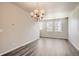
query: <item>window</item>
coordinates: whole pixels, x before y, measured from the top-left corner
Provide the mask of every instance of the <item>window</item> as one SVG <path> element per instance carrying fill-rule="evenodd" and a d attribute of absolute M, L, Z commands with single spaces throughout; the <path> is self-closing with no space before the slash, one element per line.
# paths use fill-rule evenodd
<path fill-rule="evenodd" d="M 54 26 L 55 24 L 55 32 L 62 32 L 62 20 L 56 20 Z"/>
<path fill-rule="evenodd" d="M 46 30 L 48 32 L 62 32 L 62 27 L 63 23 L 62 25 L 62 20 L 53 20 L 51 21 L 44 21 L 46 22 L 42 21 L 44 22 L 39 22 L 40 28 L 40 30 Z M 44 27 L 44 28 L 43 29 L 43 27 Z"/>
<path fill-rule="evenodd" d="M 48 26 L 46 26 L 47 28 L 47 32 L 52 32 L 53 30 L 53 22 L 52 21 L 48 21 L 46 25 Z"/>
<path fill-rule="evenodd" d="M 43 22 L 39 22 L 40 28 L 41 31 L 43 28 Z"/>

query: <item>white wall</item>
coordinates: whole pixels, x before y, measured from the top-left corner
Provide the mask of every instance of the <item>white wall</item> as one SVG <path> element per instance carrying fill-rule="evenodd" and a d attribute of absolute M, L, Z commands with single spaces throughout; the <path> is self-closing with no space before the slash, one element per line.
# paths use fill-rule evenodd
<path fill-rule="evenodd" d="M 39 25 L 38 27 L 38 22 L 37 22 L 30 17 L 29 13 L 18 7 L 17 6 L 10 3 L 0 3 L 0 54 L 2 54 L 9 51 L 14 49 L 26 43 L 36 39 L 39 39 L 39 27 L 38 29 Z"/>
<path fill-rule="evenodd" d="M 69 18 L 69 24 L 68 22 L 69 26 L 69 40 L 79 51 L 79 4 L 72 13 Z"/>
<path fill-rule="evenodd" d="M 41 37 L 45 37 L 56 38 L 61 38 L 68 39 L 68 19 L 66 18 L 62 18 L 59 20 L 62 20 L 62 32 L 54 32 L 56 31 L 48 32 L 46 30 L 46 22 L 44 22 L 43 29 L 42 31 L 41 29 Z M 53 18 L 52 21 L 54 21 Z M 54 26 L 54 28 L 55 28 L 55 27 Z"/>

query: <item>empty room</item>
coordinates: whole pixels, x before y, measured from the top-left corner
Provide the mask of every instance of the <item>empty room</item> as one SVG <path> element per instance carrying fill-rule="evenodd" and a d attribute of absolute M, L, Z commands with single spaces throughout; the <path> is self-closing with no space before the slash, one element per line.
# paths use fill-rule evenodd
<path fill-rule="evenodd" d="M 79 56 L 79 2 L 0 2 L 0 56 Z"/>

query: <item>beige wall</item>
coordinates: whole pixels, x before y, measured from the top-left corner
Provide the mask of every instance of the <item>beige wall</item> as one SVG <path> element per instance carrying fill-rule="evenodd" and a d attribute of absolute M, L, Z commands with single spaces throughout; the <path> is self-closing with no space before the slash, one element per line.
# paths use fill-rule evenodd
<path fill-rule="evenodd" d="M 13 49 L 18 47 L 26 43 L 39 38 L 39 27 L 38 29 L 39 25 L 38 27 L 38 22 L 37 22 L 30 17 L 29 14 L 29 13 L 18 7 L 17 6 L 10 3 L 0 3 L 0 54 L 2 54 L 11 50 L 13 50 Z"/>
<path fill-rule="evenodd" d="M 42 37 L 46 37 L 55 38 L 61 38 L 68 39 L 68 19 L 67 18 L 63 18 L 58 20 L 62 20 L 62 32 L 57 32 L 53 31 L 51 32 L 47 32 L 46 27 L 46 21 L 44 21 L 43 30 L 41 30 L 41 33 L 40 33 Z M 55 20 L 51 20 L 49 21 L 53 21 Z M 55 27 L 54 26 L 54 28 L 55 28 Z"/>
<path fill-rule="evenodd" d="M 69 26 L 69 39 L 72 44 L 79 50 L 79 4 L 72 13 L 69 18 L 69 24 L 68 22 Z"/>

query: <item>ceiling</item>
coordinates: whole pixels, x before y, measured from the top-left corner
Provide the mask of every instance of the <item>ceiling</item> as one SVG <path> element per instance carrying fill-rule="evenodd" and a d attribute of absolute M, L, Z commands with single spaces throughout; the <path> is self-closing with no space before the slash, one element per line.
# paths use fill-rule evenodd
<path fill-rule="evenodd" d="M 76 7 L 79 3 L 79 2 L 20 2 L 18 3 L 13 3 L 15 4 L 19 7 L 23 8 L 25 10 L 30 14 L 30 12 L 34 10 L 36 8 L 43 8 L 45 11 L 45 15 L 44 19 L 50 19 L 59 18 L 68 17 L 71 13 Z"/>

